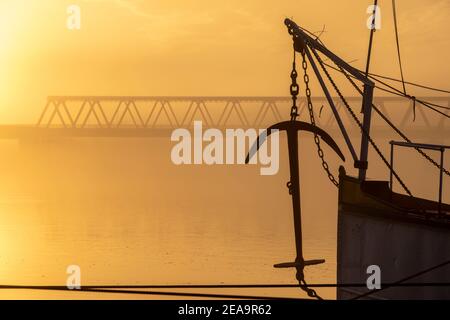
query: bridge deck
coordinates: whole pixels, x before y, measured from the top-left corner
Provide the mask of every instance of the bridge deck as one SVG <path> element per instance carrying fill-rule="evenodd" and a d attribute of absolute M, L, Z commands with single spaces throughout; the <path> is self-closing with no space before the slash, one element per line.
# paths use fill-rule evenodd
<path fill-rule="evenodd" d="M 0 125 L 0 139 L 24 139 L 47 138 L 71 138 L 106 137 L 130 137 L 128 138 L 137 137 L 160 137 L 165 136 L 169 137 L 173 129 L 167 128 L 156 128 L 152 129 L 148 128 L 54 128 L 56 127 L 46 128 L 38 127 L 30 125 Z"/>
<path fill-rule="evenodd" d="M 169 127 L 146 128 L 128 127 L 113 128 L 97 127 L 74 128 L 54 127 L 45 128 L 32 125 L 0 125 L 0 139 L 29 139 L 54 138 L 87 138 L 91 137 L 106 138 L 134 138 L 169 137 L 175 128 Z M 443 128 L 439 130 L 432 130 L 424 125 L 419 127 L 415 127 L 413 131 L 414 135 L 420 135 L 425 137 L 442 136 L 450 136 L 450 127 Z M 397 136 L 389 127 L 373 127 L 371 133 L 375 136 Z M 327 128 L 327 131 L 331 134 L 339 136 L 342 135 L 337 127 Z M 350 135 L 360 135 L 359 129 L 355 128 L 349 131 Z M 228 129 L 233 127 L 217 127 L 222 130 Z"/>

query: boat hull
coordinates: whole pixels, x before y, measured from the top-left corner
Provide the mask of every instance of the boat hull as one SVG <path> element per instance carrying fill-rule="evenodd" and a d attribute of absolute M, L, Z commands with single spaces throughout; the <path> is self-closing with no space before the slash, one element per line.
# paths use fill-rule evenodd
<path fill-rule="evenodd" d="M 450 211 L 448 205 L 442 205 L 439 214 L 437 210 L 439 204 L 418 198 L 412 198 L 390 193 L 387 182 L 378 181 L 368 182 L 362 186 L 356 178 L 348 177 L 341 168 L 340 179 L 338 217 L 337 266 L 337 280 L 339 284 L 362 284 L 373 283 L 374 278 L 370 278 L 373 272 L 368 266 L 377 265 L 380 269 L 381 291 L 370 290 L 366 287 L 341 287 L 337 289 L 337 299 L 350 299 L 372 291 L 363 299 L 450 299 L 450 287 L 441 285 L 450 282 L 450 263 L 403 282 L 402 286 L 388 287 L 382 284 L 394 283 L 450 260 L 450 226 L 449 215 L 445 213 Z M 434 286 L 405 286 L 412 283 L 442 284 Z"/>

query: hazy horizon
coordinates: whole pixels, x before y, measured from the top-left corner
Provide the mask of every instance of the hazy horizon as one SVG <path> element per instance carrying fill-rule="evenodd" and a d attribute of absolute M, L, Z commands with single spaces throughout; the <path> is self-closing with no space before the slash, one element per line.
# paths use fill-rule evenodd
<path fill-rule="evenodd" d="M 197 1 L 187 3 L 183 1 L 83 0 L 78 1 L 42 0 L 37 1 L 1 0 L 0 5 L 0 39 L 2 46 L 0 57 L 0 123 L 34 123 L 45 104 L 46 97 L 52 95 L 95 95 L 242 96 L 288 96 L 289 76 L 292 55 L 291 40 L 282 21 L 287 17 L 292 18 L 300 25 L 314 32 L 326 29 L 321 38 L 332 51 L 359 68 L 365 68 L 369 31 L 366 26 L 367 8 L 372 2 L 355 0 L 342 2 L 326 1 L 319 4 L 308 1 L 277 1 L 276 5 L 266 5 L 258 1 Z M 449 65 L 444 63 L 449 46 L 447 39 L 447 18 L 450 8 L 449 1 L 426 2 L 416 0 L 397 2 L 400 41 L 405 80 L 447 89 L 446 77 L 450 70 Z M 379 1 L 381 8 L 381 29 L 375 32 L 371 71 L 399 78 L 391 5 L 391 1 Z M 81 10 L 81 30 L 68 30 L 65 23 L 69 15 L 66 11 L 69 4 L 77 4 Z M 418 96 L 439 94 L 408 86 L 408 93 Z M 314 96 L 322 95 L 313 79 L 312 90 Z M 355 95 L 353 91 L 344 86 L 344 94 Z M 385 94 L 376 90 L 377 95 Z"/>

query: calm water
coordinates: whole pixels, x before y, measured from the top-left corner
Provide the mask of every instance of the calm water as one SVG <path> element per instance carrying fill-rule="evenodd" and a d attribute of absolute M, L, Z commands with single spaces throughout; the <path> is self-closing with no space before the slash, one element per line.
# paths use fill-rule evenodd
<path fill-rule="evenodd" d="M 295 283 L 295 271 L 290 269 L 273 269 L 273 263 L 292 261 L 295 257 L 290 197 L 285 186 L 288 179 L 286 151 L 282 142 L 280 172 L 275 176 L 260 176 L 258 166 L 174 166 L 170 160 L 170 141 L 166 139 L 81 139 L 73 140 L 2 142 L 0 197 L 0 284 L 41 285 L 66 285 L 67 265 L 75 264 L 81 267 L 83 285 L 118 284 L 220 284 Z M 309 283 L 334 283 L 336 279 L 336 239 L 337 191 L 322 171 L 309 138 L 301 140 L 301 184 L 305 254 L 306 258 L 326 258 L 326 264 L 307 268 L 306 276 Z M 160 296 L 136 296 L 91 293 L 2 290 L 0 298 L 165 298 Z M 437 181 L 434 176 L 430 178 L 428 188 L 422 183 L 430 177 L 430 167 L 418 160 L 409 164 L 423 182 L 414 185 L 419 194 L 432 198 L 436 196 Z M 302 297 L 302 292 L 293 289 L 189 290 L 193 292 L 228 293 Z M 374 163 L 373 170 L 376 177 L 387 177 L 387 172 Z M 318 289 L 324 298 L 335 298 L 334 290 Z M 327 151 L 333 171 L 337 172 L 337 158 Z M 346 166 L 350 173 L 352 165 L 348 159 Z M 448 203 L 449 192 L 444 195 Z"/>

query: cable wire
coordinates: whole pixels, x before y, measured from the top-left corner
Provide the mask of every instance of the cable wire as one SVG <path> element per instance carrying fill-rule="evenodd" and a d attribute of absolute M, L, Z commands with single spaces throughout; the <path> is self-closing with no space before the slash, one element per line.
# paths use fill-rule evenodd
<path fill-rule="evenodd" d="M 381 118 L 402 138 L 409 143 L 413 142 L 385 116 L 379 109 L 376 105 L 372 103 L 372 107 Z M 357 91 L 361 96 L 363 93 L 362 91 L 352 79 L 354 77 L 346 72 L 342 69 L 338 69 L 328 65 L 324 63 L 326 65 L 333 69 L 334 69 L 340 72 L 344 75 Z M 417 147 L 413 148 L 437 168 L 440 169 L 440 165 L 421 149 Z M 450 176 L 450 171 L 443 167 L 443 171 L 446 175 Z"/>
<path fill-rule="evenodd" d="M 411 99 L 415 98 L 417 102 L 421 103 L 422 104 L 426 107 L 432 106 L 446 110 L 450 110 L 450 107 L 448 107 L 426 101 L 422 99 L 418 99 L 412 96 L 408 95 L 406 95 L 402 92 L 396 88 L 376 78 L 372 77 L 370 73 L 369 74 L 369 78 L 381 84 L 390 88 L 391 90 L 375 85 L 375 89 L 376 88 L 380 90 L 391 94 L 394 95 L 406 98 Z M 325 62 L 323 62 L 324 65 L 338 72 L 343 73 L 345 73 L 341 70 Z M 435 111 L 448 118 L 450 117 L 449 115 L 441 112 L 437 110 L 431 109 Z M 352 75 L 347 75 L 353 79 L 357 79 Z M 355 70 L 357 70 L 362 73 L 362 71 L 358 69 Z"/>
<path fill-rule="evenodd" d="M 444 262 L 430 268 L 421 271 L 409 276 L 402 279 L 398 281 L 394 282 L 394 284 L 390 286 L 389 285 L 376 290 L 367 292 L 358 296 L 352 298 L 351 300 L 356 300 L 371 295 L 402 283 L 409 280 L 425 274 L 437 269 L 445 266 L 449 264 L 450 264 L 450 260 L 448 260 Z"/>
<path fill-rule="evenodd" d="M 406 88 L 403 73 L 402 63 L 401 58 L 399 40 L 397 23 L 396 6 L 395 0 L 392 0 L 392 4 L 393 16 L 395 31 L 396 42 L 398 59 L 400 71 L 401 78 L 403 89 L 404 94 L 406 95 Z"/>
<path fill-rule="evenodd" d="M 409 85 L 414 86 L 433 91 L 446 93 L 450 93 L 450 90 L 449 90 L 433 87 L 426 85 L 413 82 L 407 81 L 403 79 L 402 80 L 387 76 L 369 72 L 368 74 L 369 76 L 381 78 L 393 81 L 398 82 L 404 83 Z M 325 47 L 326 47 L 325 43 L 312 32 L 300 26 L 298 26 L 300 29 L 309 34 L 313 37 L 315 37 L 318 42 Z M 356 68 L 354 68 L 362 73 L 364 73 L 363 71 Z M 333 67 L 331 66 L 327 64 L 328 67 Z M 338 71 L 340 70 L 334 69 Z"/>
<path fill-rule="evenodd" d="M 413 197 L 412 193 L 388 161 L 379 148 L 373 140 L 369 133 L 365 130 L 363 126 L 343 95 L 330 75 L 328 71 L 323 64 L 319 55 L 314 48 L 311 48 L 312 52 L 313 52 L 323 71 L 332 85 L 334 89 L 339 96 L 344 105 L 347 109 L 350 114 L 359 127 L 363 135 L 367 138 L 369 142 L 383 162 L 389 168 L 396 179 L 400 184 L 406 193 L 411 197 Z"/>
<path fill-rule="evenodd" d="M 377 77 L 397 82 L 404 82 L 404 83 L 409 85 L 414 86 L 421 88 L 426 89 L 433 91 L 441 92 L 446 93 L 450 93 L 450 91 L 448 90 L 437 88 L 429 86 L 416 83 L 408 81 L 404 81 L 391 77 L 381 75 L 373 73 L 369 73 L 369 75 L 373 77 Z"/>
<path fill-rule="evenodd" d="M 116 289 L 112 286 L 108 286 L 108 288 L 95 287 L 82 287 L 79 289 L 69 289 L 63 286 L 0 286 L 0 289 L 31 290 L 57 291 L 80 292 L 106 293 L 121 294 L 155 295 L 168 296 L 195 297 L 201 298 L 242 299 L 267 300 L 312 300 L 310 299 L 306 299 L 290 297 L 259 296 L 255 295 L 224 294 L 192 293 L 194 292 L 180 292 L 158 291 L 148 291 L 132 290 Z"/>

